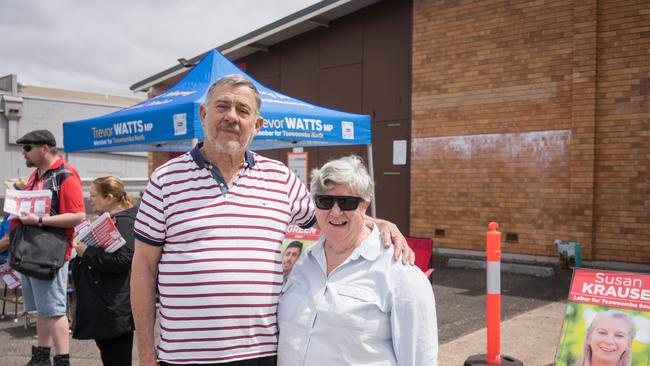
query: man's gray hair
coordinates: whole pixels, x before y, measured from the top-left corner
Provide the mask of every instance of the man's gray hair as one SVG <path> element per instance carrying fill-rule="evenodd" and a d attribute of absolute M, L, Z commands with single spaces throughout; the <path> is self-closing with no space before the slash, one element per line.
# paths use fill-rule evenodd
<path fill-rule="evenodd" d="M 206 101 L 210 100 L 213 95 L 215 90 L 220 87 L 224 86 L 229 87 L 235 87 L 244 86 L 248 87 L 253 91 L 255 98 L 256 106 L 256 110 L 259 114 L 261 107 L 261 99 L 259 91 L 252 81 L 247 78 L 241 74 L 231 74 L 222 77 L 214 82 L 209 88 L 206 95 Z"/>
<path fill-rule="evenodd" d="M 320 169 L 313 169 L 310 187 L 310 192 L 313 197 L 324 194 L 336 185 L 343 185 L 349 188 L 352 192 L 352 194 L 360 197 L 365 201 L 370 202 L 372 198 L 374 190 L 374 183 L 360 157 L 353 155 L 344 157 L 330 161 L 322 166 Z"/>

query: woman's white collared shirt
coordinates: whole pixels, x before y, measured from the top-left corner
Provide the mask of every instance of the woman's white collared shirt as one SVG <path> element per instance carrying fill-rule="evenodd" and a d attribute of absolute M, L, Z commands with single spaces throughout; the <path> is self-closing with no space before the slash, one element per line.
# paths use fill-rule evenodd
<path fill-rule="evenodd" d="M 278 366 L 309 365 L 437 365 L 438 346 L 435 301 L 430 283 L 421 271 L 415 266 L 404 265 L 392 259 L 394 248 L 383 249 L 378 229 L 374 227 L 371 234 L 360 246 L 356 248 L 347 260 L 331 272 L 330 276 L 326 276 L 326 262 L 322 238 L 305 251 L 292 270 L 281 292 L 277 313 L 280 333 L 278 351 Z"/>

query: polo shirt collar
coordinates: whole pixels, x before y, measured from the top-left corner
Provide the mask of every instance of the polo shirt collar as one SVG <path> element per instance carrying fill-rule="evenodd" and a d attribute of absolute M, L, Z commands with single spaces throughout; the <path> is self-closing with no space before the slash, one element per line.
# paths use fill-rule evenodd
<path fill-rule="evenodd" d="M 38 168 L 36 169 L 35 174 L 34 176 L 37 181 L 42 179 L 48 172 L 56 169 L 63 165 L 65 161 L 64 160 L 62 156 L 58 156 L 57 160 L 44 172 L 42 176 L 39 176 L 38 172 L 39 172 Z"/>
<path fill-rule="evenodd" d="M 64 164 L 64 160 L 62 156 L 59 156 L 57 160 L 47 169 L 49 170 L 53 170 L 58 168 L 62 165 Z"/>
<path fill-rule="evenodd" d="M 190 152 L 191 156 L 199 168 L 206 168 L 206 163 L 207 163 L 200 150 L 203 146 L 204 142 L 199 142 Z M 250 150 L 245 150 L 245 160 L 248 168 L 254 167 L 256 163 L 254 155 Z"/>

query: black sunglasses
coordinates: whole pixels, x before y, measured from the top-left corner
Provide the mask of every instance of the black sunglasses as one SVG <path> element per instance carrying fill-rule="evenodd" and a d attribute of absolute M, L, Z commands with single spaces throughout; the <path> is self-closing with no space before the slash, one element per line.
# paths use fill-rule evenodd
<path fill-rule="evenodd" d="M 26 144 L 28 145 L 23 145 L 23 147 L 22 147 L 24 152 L 29 152 L 33 149 L 36 148 L 41 147 L 45 144 Z"/>
<path fill-rule="evenodd" d="M 321 195 L 317 195 L 315 198 L 316 207 L 325 210 L 329 210 L 333 208 L 335 201 L 341 210 L 345 211 L 349 211 L 357 209 L 358 205 L 363 200 L 359 197 L 351 196 L 343 196 Z"/>

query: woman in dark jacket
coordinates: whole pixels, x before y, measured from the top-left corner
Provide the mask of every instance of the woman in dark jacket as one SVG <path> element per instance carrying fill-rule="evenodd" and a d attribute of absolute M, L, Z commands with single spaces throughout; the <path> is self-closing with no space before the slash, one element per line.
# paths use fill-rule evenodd
<path fill-rule="evenodd" d="M 79 240 L 74 245 L 78 255 L 72 260 L 71 265 L 77 299 L 73 337 L 77 339 L 94 339 L 100 350 L 103 366 L 112 366 L 131 365 L 134 326 L 130 304 L 130 271 L 134 248 L 133 228 L 137 209 L 133 204 L 131 197 L 126 193 L 123 183 L 115 176 L 107 176 L 94 179 L 90 191 L 90 204 L 93 211 L 99 215 L 109 212 L 119 232 L 127 243 L 113 253 L 108 253 L 97 246 L 89 246 Z"/>

